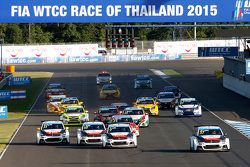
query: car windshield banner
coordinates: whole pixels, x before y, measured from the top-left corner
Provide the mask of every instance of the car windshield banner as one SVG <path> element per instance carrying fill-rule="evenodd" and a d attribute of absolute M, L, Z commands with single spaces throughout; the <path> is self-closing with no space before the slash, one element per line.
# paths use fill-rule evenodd
<path fill-rule="evenodd" d="M 57 23 L 64 22 L 235 22 L 239 21 L 246 22 L 250 21 L 250 0 L 204 0 L 200 1 L 196 0 L 124 0 L 83 0 L 32 0 L 4 0 L 0 2 L 0 22 L 5 23 L 38 23 L 53 22 Z"/>

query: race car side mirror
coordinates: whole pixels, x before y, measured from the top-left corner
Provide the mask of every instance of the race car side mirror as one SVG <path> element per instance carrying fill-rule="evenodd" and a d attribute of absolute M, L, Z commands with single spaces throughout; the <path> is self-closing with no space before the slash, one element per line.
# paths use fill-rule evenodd
<path fill-rule="evenodd" d="M 145 115 L 150 115 L 147 113 L 145 113 Z"/>
<path fill-rule="evenodd" d="M 131 103 L 134 105 L 136 105 L 136 102 Z"/>
<path fill-rule="evenodd" d="M 85 112 L 88 113 L 90 111 L 86 110 Z"/>
<path fill-rule="evenodd" d="M 83 103 L 84 102 L 79 102 L 79 105 L 82 105 Z"/>
<path fill-rule="evenodd" d="M 102 133 L 102 134 L 106 134 L 107 132 L 107 130 L 103 130 Z"/>
<path fill-rule="evenodd" d="M 51 101 L 47 100 L 46 103 L 49 103 Z"/>
<path fill-rule="evenodd" d="M 69 127 L 66 127 L 66 130 L 69 130 Z"/>
<path fill-rule="evenodd" d="M 79 132 L 82 130 L 79 128 L 76 130 Z"/>
<path fill-rule="evenodd" d="M 229 134 L 225 133 L 224 132 L 224 136 L 227 136 Z"/>
<path fill-rule="evenodd" d="M 132 133 L 136 133 L 136 130 L 133 130 Z"/>
<path fill-rule="evenodd" d="M 42 129 L 38 128 L 37 127 L 37 131 L 40 131 Z"/>
<path fill-rule="evenodd" d="M 97 112 L 94 112 L 94 114 L 97 114 Z"/>
<path fill-rule="evenodd" d="M 160 104 L 158 103 L 160 102 L 155 102 L 156 105 Z"/>

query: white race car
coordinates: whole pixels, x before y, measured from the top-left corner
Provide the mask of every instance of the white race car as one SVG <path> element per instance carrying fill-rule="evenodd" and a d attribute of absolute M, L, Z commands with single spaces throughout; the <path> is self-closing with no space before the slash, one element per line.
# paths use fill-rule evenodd
<path fill-rule="evenodd" d="M 230 149 L 230 142 L 219 126 L 198 126 L 197 125 L 196 130 L 194 135 L 190 137 L 190 150 L 193 151 L 229 151 Z"/>
<path fill-rule="evenodd" d="M 61 121 L 44 121 L 41 126 L 41 128 L 38 128 L 36 138 L 36 142 L 37 144 L 54 143 L 63 143 L 68 144 L 70 143 L 69 132 L 67 127 L 66 129 Z"/>
<path fill-rule="evenodd" d="M 136 135 L 131 128 L 130 125 L 120 123 L 122 124 L 113 124 L 109 125 L 107 129 L 107 133 L 102 136 L 102 145 L 104 148 L 109 147 L 137 147 L 137 137 Z"/>
<path fill-rule="evenodd" d="M 135 107 L 129 107 L 125 109 L 122 114 L 124 115 L 128 115 L 131 116 L 136 125 L 138 125 L 140 127 L 148 127 L 149 125 L 149 117 L 148 113 L 144 113 L 146 112 L 141 108 Z"/>
<path fill-rule="evenodd" d="M 80 129 L 78 129 L 77 136 L 77 143 L 78 145 L 85 144 L 85 145 L 90 144 L 97 144 L 101 145 L 102 143 L 102 135 L 105 130 L 106 130 L 105 125 L 101 122 L 84 122 L 82 128 Z"/>
<path fill-rule="evenodd" d="M 175 108 L 175 115 L 178 116 L 202 116 L 202 110 L 201 106 L 197 101 L 195 98 L 181 98 L 178 103 L 176 107 Z"/>
<path fill-rule="evenodd" d="M 113 116 L 112 117 L 112 123 L 122 123 L 129 124 L 133 131 L 135 133 L 137 137 L 140 135 L 139 130 L 139 126 L 135 124 L 134 120 L 133 119 L 130 115 L 115 115 Z"/>

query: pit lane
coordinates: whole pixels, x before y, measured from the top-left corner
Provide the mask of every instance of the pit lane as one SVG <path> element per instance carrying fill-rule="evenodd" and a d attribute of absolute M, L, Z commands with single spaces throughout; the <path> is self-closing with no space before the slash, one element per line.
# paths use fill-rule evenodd
<path fill-rule="evenodd" d="M 11 144 L 0 162 L 0 166 L 8 167 L 13 166 L 21 167 L 32 166 L 61 166 L 137 166 L 213 166 L 250 166 L 250 162 L 248 151 L 250 148 L 250 141 L 237 131 L 230 127 L 208 112 L 204 111 L 202 117 L 196 118 L 175 118 L 172 110 L 164 110 L 160 112 L 160 117 L 150 117 L 150 127 L 141 129 L 141 134 L 138 140 L 138 149 L 103 149 L 99 147 L 76 146 L 76 135 L 77 127 L 70 127 L 71 137 L 71 145 L 50 145 L 36 146 L 35 139 L 36 128 L 40 126 L 42 120 L 58 120 L 59 117 L 45 111 L 45 98 L 41 96 L 28 117 Z M 113 80 L 121 89 L 121 101 L 132 103 L 138 96 L 153 96 L 167 84 L 167 83 L 147 69 L 154 68 L 158 69 L 169 68 L 173 69 L 185 75 L 182 77 L 167 79 L 172 83 L 178 86 L 190 95 L 197 98 L 201 103 L 220 116 L 233 119 L 237 119 L 243 117 L 248 119 L 250 114 L 246 112 L 249 102 L 248 100 L 223 88 L 217 80 L 211 74 L 222 67 L 222 61 L 214 60 L 192 60 L 188 61 L 157 62 L 135 63 L 120 63 L 86 64 L 53 65 L 35 66 L 17 66 L 17 70 L 22 71 L 51 71 L 56 72 L 50 82 L 60 82 L 64 84 L 67 90 L 69 96 L 75 96 L 84 101 L 93 119 L 93 112 L 97 110 L 99 106 L 110 104 L 113 100 L 98 100 L 99 87 L 95 84 L 95 77 L 98 72 L 102 70 L 109 70 L 113 76 Z M 220 125 L 225 132 L 227 132 L 231 142 L 232 150 L 228 152 L 191 153 L 189 150 L 189 137 L 193 132 L 193 126 L 199 124 L 205 124 Z M 153 89 L 133 89 L 133 80 L 138 73 L 145 73 L 151 75 L 153 79 Z"/>

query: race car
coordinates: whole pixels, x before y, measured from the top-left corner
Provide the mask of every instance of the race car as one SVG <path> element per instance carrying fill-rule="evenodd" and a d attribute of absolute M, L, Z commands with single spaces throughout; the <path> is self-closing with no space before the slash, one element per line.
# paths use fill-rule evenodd
<path fill-rule="evenodd" d="M 150 75 L 137 75 L 136 79 L 134 79 L 134 86 L 135 90 L 137 88 L 146 88 L 144 87 L 148 88 L 152 88 L 152 79 L 148 76 Z"/>
<path fill-rule="evenodd" d="M 66 125 L 81 125 L 85 122 L 89 121 L 89 116 L 88 111 L 83 108 L 83 106 L 68 106 L 67 108 L 66 106 L 64 113 L 60 116 L 60 120 Z"/>
<path fill-rule="evenodd" d="M 104 148 L 109 147 L 137 147 L 137 137 L 135 133 L 133 133 L 133 131 L 129 124 L 118 123 L 120 124 L 112 124 L 108 126 L 107 131 L 102 137 L 102 145 Z"/>
<path fill-rule="evenodd" d="M 155 99 L 158 103 L 158 105 L 160 109 L 164 109 L 166 107 L 171 108 L 175 108 L 175 106 L 178 101 L 178 100 L 175 96 L 173 92 L 160 92 L 155 98 Z"/>
<path fill-rule="evenodd" d="M 87 145 L 91 144 L 102 145 L 102 135 L 105 131 L 106 130 L 105 125 L 101 122 L 84 122 L 81 129 L 78 129 L 77 134 L 77 144 L 80 145 L 82 144 Z"/>
<path fill-rule="evenodd" d="M 64 95 L 60 95 L 54 96 L 55 95 L 51 96 L 49 100 L 47 102 L 47 111 L 50 112 L 57 112 L 58 110 L 58 104 L 61 103 L 62 99 L 66 98 L 66 96 Z"/>
<path fill-rule="evenodd" d="M 122 123 L 129 124 L 131 128 L 138 138 L 139 134 L 140 136 L 139 130 L 139 126 L 134 123 L 133 118 L 129 115 L 116 115 L 112 116 L 112 123 Z"/>
<path fill-rule="evenodd" d="M 131 116 L 136 125 L 138 125 L 140 127 L 148 127 L 149 125 L 149 116 L 147 112 L 146 114 L 142 108 L 134 107 L 129 107 L 127 108 L 123 111 L 123 115 L 127 115 Z"/>
<path fill-rule="evenodd" d="M 182 97 L 182 94 L 180 89 L 176 86 L 166 86 L 164 87 L 162 92 L 173 92 L 176 98 L 178 98 L 178 99 Z"/>
<path fill-rule="evenodd" d="M 130 106 L 126 103 L 112 103 L 111 106 L 116 107 L 118 111 L 119 112 L 123 112 L 125 108 L 129 107 Z"/>
<path fill-rule="evenodd" d="M 117 110 L 117 108 L 112 106 L 101 106 L 98 111 L 93 114 L 95 114 L 94 117 L 94 121 L 102 122 L 106 125 L 110 123 L 111 123 L 111 119 L 113 115 L 116 115 L 120 114 Z"/>
<path fill-rule="evenodd" d="M 139 97 L 134 104 L 135 107 L 143 108 L 145 112 L 146 112 L 151 115 L 159 116 L 158 104 L 159 103 L 155 101 L 154 98 L 150 97 Z"/>
<path fill-rule="evenodd" d="M 193 151 L 229 151 L 230 149 L 230 141 L 228 137 L 226 137 L 226 133 L 225 135 L 222 130 L 219 126 L 215 125 L 216 126 L 212 125 L 204 126 L 195 126 L 195 133 L 190 138 L 190 150 Z"/>
<path fill-rule="evenodd" d="M 175 115 L 178 116 L 202 116 L 202 111 L 201 104 L 199 104 L 195 98 L 181 98 L 178 103 L 176 107 L 175 108 Z"/>
<path fill-rule="evenodd" d="M 66 107 L 71 106 L 83 106 L 84 108 L 84 105 L 82 101 L 79 101 L 77 97 L 67 97 L 63 99 L 62 100 L 59 104 L 58 102 L 58 114 L 61 115 L 64 111 Z"/>
<path fill-rule="evenodd" d="M 114 84 L 105 84 L 100 91 L 100 99 L 109 99 L 107 98 L 116 99 L 120 99 L 120 89 Z"/>
<path fill-rule="evenodd" d="M 96 81 L 97 85 L 102 84 L 112 83 L 112 77 L 110 73 L 106 71 L 103 71 L 99 73 L 96 77 Z"/>
<path fill-rule="evenodd" d="M 70 142 L 70 140 L 68 128 L 65 128 L 64 124 L 60 121 L 44 121 L 41 126 L 42 127 L 38 128 L 36 136 L 36 142 L 37 144 L 54 143 L 62 143 L 69 144 Z"/>
<path fill-rule="evenodd" d="M 51 97 L 49 96 L 56 95 L 66 95 L 66 91 L 62 84 L 60 83 L 50 83 L 47 87 L 45 91 L 45 98 L 47 98 L 47 99 Z"/>

